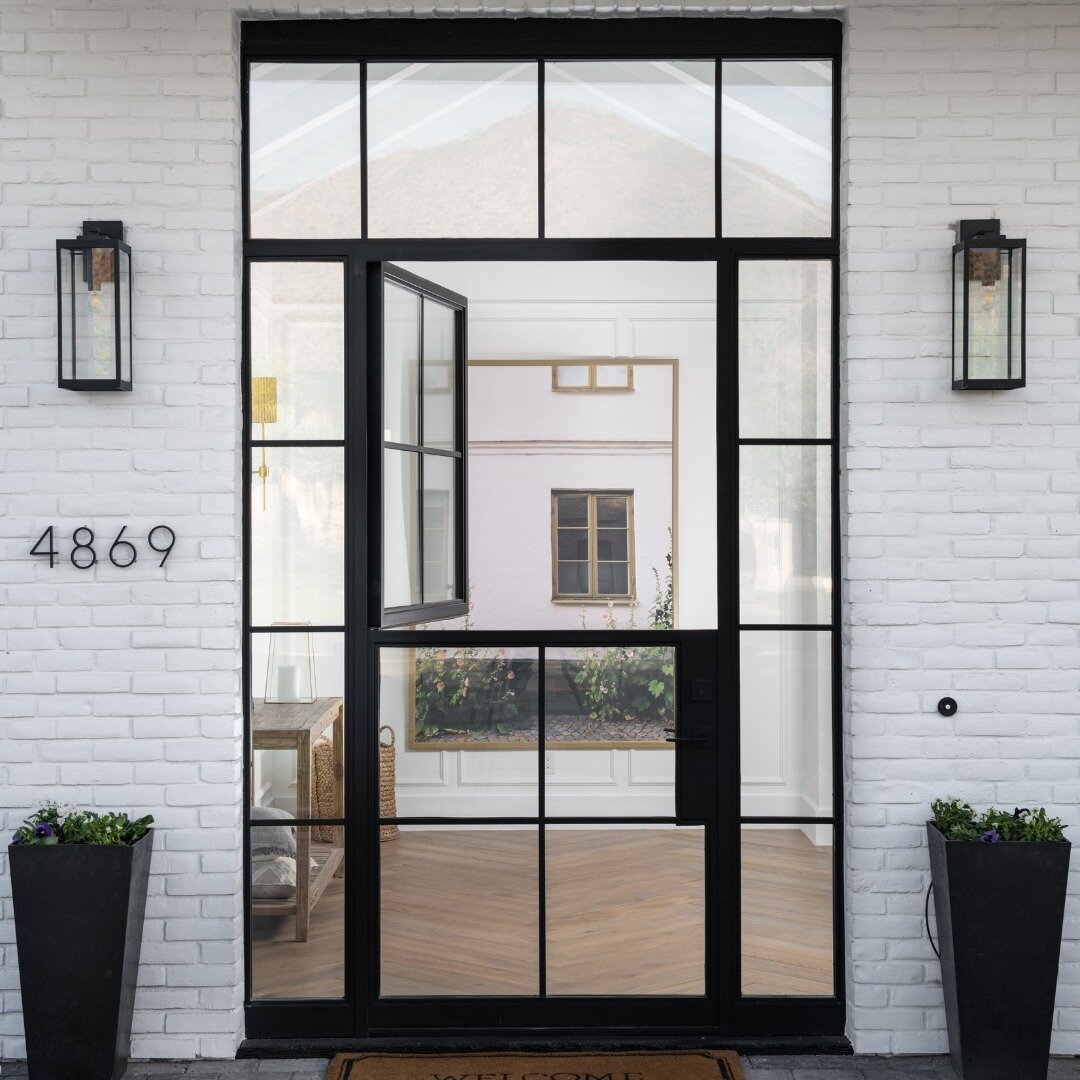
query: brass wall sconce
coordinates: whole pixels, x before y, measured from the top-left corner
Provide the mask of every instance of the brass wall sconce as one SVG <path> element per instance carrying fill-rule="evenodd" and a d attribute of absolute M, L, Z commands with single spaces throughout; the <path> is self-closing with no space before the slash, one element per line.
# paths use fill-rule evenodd
<path fill-rule="evenodd" d="M 261 425 L 261 440 L 266 441 L 266 425 L 277 423 L 277 381 L 275 377 L 260 376 L 251 378 L 251 423 Z M 266 458 L 266 445 L 260 445 L 260 464 L 251 474 L 259 477 L 262 482 L 262 510 L 267 510 L 267 479 L 270 473 Z"/>

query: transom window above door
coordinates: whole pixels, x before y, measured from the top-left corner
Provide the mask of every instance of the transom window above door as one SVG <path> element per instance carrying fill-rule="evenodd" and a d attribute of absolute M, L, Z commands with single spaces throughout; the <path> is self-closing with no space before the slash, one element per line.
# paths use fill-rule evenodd
<path fill-rule="evenodd" d="M 462 62 L 251 62 L 248 85 L 249 235 L 254 238 L 409 238 L 828 237 L 833 235 L 833 60 L 809 58 L 765 60 L 605 60 Z"/>

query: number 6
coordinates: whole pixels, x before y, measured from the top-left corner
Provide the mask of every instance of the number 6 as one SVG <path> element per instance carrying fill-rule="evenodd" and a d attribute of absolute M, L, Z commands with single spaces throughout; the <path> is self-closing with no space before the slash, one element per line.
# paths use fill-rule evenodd
<path fill-rule="evenodd" d="M 137 560 L 137 552 L 133 544 L 122 539 L 123 535 L 127 527 L 125 524 L 121 529 L 109 549 L 109 556 L 110 560 L 115 566 L 123 568 L 131 565 Z M 114 554 L 118 547 L 128 548 L 131 557 L 125 562 L 118 562 Z"/>

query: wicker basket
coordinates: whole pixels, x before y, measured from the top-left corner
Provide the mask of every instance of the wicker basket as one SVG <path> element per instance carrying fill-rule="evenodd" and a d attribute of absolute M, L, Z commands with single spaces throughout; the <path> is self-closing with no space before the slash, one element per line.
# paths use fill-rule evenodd
<path fill-rule="evenodd" d="M 385 725 L 379 728 L 379 813 L 382 818 L 397 816 L 396 799 L 396 765 L 395 734 L 391 726 Z M 380 841 L 384 842 L 396 839 L 400 833 L 399 827 L 395 824 L 380 825 Z M 389 742 L 383 742 L 384 732 L 389 734 Z"/>
<path fill-rule="evenodd" d="M 318 740 L 312 748 L 311 798 L 314 818 L 332 818 L 338 816 L 337 801 L 337 780 L 334 774 L 334 750 L 332 742 L 324 738 Z M 340 844 L 339 827 L 322 825 L 311 827 L 311 839 L 316 842 Z"/>

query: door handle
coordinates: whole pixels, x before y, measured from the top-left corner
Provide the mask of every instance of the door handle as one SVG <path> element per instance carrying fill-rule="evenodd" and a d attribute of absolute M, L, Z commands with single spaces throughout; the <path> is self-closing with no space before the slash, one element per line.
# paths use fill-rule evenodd
<path fill-rule="evenodd" d="M 687 745 L 703 745 L 709 742 L 708 737 L 672 737 L 664 739 L 665 742 L 669 743 Z M 673 735 L 676 729 L 672 728 L 664 728 L 663 731 Z"/>

